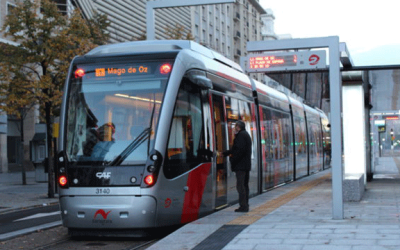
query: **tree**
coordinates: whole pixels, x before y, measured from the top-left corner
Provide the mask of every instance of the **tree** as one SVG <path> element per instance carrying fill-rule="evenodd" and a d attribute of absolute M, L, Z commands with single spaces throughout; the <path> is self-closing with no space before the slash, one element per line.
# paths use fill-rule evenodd
<path fill-rule="evenodd" d="M 34 81 L 31 79 L 35 77 L 26 67 L 19 57 L 14 59 L 13 54 L 8 54 L 5 52 L 12 51 L 18 51 L 18 48 L 10 50 L 11 45 L 5 44 L 1 44 L 0 48 L 3 52 L 0 62 L 0 101 L 2 105 L 1 109 L 9 115 L 15 115 L 19 120 L 19 130 L 21 134 L 21 142 L 20 155 L 16 155 L 20 159 L 24 158 L 23 148 L 24 142 L 24 120 L 29 111 L 35 105 L 34 101 L 37 90 Z M 22 176 L 22 184 L 26 186 L 26 170 L 22 160 L 21 162 Z M 1 81 L 4 79 L 8 79 L 10 81 Z M 10 60 L 15 61 L 10 64 Z"/>
<path fill-rule="evenodd" d="M 181 39 L 190 40 L 194 40 L 194 39 L 191 33 L 189 31 L 185 36 L 185 30 L 184 26 L 180 25 L 181 24 L 177 24 L 173 27 L 167 26 L 166 29 L 166 33 L 169 38 L 169 39 L 178 40 L 183 40 Z"/>
<path fill-rule="evenodd" d="M 131 39 L 134 41 L 139 41 L 146 40 L 147 38 L 147 36 L 146 31 L 142 30 L 141 31 L 141 32 L 139 36 L 135 36 Z"/>
<path fill-rule="evenodd" d="M 6 51 L 1 51 L 0 59 L 12 54 L 13 60 L 5 60 L 6 68 L 11 66 L 15 69 L 12 74 L 3 74 L 2 83 L 12 84 L 19 80 L 22 84 L 28 73 L 33 92 L 34 92 L 32 102 L 40 104 L 42 110 L 44 110 L 47 130 L 47 139 L 49 179 L 49 198 L 54 197 L 54 180 L 53 176 L 54 170 L 52 144 L 52 116 L 59 111 L 63 87 L 71 60 L 77 55 L 82 55 L 98 45 L 106 42 L 109 38 L 106 30 L 109 24 L 106 16 L 98 14 L 88 21 L 83 20 L 79 12 L 75 11 L 69 19 L 58 11 L 56 4 L 49 0 L 25 0 L 13 9 L 12 14 L 7 16 L 3 27 L 5 35 L 11 37 L 12 41 L 19 42 L 19 46 L 8 46 Z"/>
<path fill-rule="evenodd" d="M 185 39 L 187 40 L 191 40 L 194 41 L 195 39 L 191 33 L 192 32 L 188 32 Z"/>

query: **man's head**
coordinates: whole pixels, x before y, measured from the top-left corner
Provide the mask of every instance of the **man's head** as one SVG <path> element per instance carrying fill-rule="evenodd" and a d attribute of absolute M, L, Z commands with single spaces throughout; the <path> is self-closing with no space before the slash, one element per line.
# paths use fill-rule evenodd
<path fill-rule="evenodd" d="M 245 130 L 245 123 L 242 121 L 237 121 L 235 127 L 236 133 L 237 133 L 242 130 Z"/>

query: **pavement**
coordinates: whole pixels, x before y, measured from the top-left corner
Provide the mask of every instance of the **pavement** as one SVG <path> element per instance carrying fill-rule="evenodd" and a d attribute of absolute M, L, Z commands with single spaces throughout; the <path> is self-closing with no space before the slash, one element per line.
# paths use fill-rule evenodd
<path fill-rule="evenodd" d="M 238 206 L 232 206 L 195 221 L 186 225 L 149 247 L 148 250 L 167 249 L 172 250 L 201 249 L 248 250 L 275 249 L 323 250 L 338 249 L 342 250 L 381 249 L 400 249 L 400 157 L 384 157 L 379 159 L 374 169 L 374 179 L 366 184 L 366 190 L 360 202 L 344 202 L 344 219 L 333 220 L 331 169 L 326 170 L 272 190 L 250 199 L 250 211 L 246 213 L 235 213 L 234 209 Z M 0 213 L 5 213 L 34 206 L 44 206 L 58 202 L 58 198 L 47 199 L 47 183 L 36 183 L 35 178 L 35 172 L 27 172 L 27 185 L 22 185 L 21 173 L 0 173 Z"/>
<path fill-rule="evenodd" d="M 26 171 L 26 185 L 22 185 L 22 172 L 0 173 L 0 214 L 6 213 L 18 210 L 41 206 L 46 206 L 52 204 L 58 203 L 58 195 L 55 195 L 55 198 L 48 198 L 48 182 L 36 182 L 35 171 Z"/>

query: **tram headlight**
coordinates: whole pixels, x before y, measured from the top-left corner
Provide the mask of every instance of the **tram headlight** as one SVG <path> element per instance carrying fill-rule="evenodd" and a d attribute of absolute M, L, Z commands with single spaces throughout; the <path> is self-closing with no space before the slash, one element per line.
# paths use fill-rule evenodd
<path fill-rule="evenodd" d="M 152 171 L 153 173 L 156 169 L 154 165 L 151 165 L 147 167 L 148 172 L 152 173 Z"/>
<path fill-rule="evenodd" d="M 152 175 L 147 175 L 144 179 L 145 184 L 150 186 L 154 184 L 154 176 Z"/>
<path fill-rule="evenodd" d="M 151 160 L 156 161 L 158 160 L 158 158 L 157 154 L 154 154 L 150 156 Z"/>
<path fill-rule="evenodd" d="M 85 75 L 85 71 L 83 69 L 79 68 L 77 70 L 76 68 L 75 74 L 75 78 L 81 78 Z"/>
<path fill-rule="evenodd" d="M 66 187 L 67 183 L 68 183 L 67 178 L 68 177 L 61 175 L 63 176 L 59 176 L 59 178 L 58 182 L 61 187 Z"/>
<path fill-rule="evenodd" d="M 169 74 L 171 72 L 172 68 L 172 66 L 168 63 L 166 63 L 160 66 L 160 73 L 163 74 Z"/>

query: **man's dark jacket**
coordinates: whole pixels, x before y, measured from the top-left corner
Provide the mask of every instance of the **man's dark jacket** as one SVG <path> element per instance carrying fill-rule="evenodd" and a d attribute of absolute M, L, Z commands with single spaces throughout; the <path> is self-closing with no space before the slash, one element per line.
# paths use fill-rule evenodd
<path fill-rule="evenodd" d="M 224 155 L 230 155 L 230 159 L 232 171 L 250 171 L 251 169 L 251 162 L 252 144 L 250 136 L 246 130 L 240 130 L 236 135 L 233 144 L 232 149 L 228 151 L 224 152 Z"/>

